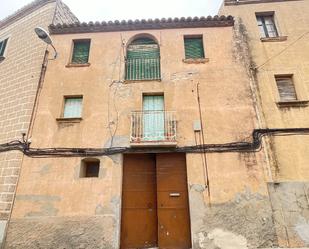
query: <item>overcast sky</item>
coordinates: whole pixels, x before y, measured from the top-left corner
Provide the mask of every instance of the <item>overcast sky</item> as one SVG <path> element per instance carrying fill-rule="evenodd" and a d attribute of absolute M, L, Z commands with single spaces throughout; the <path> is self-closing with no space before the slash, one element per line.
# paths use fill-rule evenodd
<path fill-rule="evenodd" d="M 199 16 L 216 15 L 221 4 L 222 0 L 154 0 L 152 1 L 142 0 L 69 0 L 63 0 L 70 8 L 80 21 L 103 21 L 114 20 L 151 18 L 193 16 Z M 33 2 L 30 0 L 1 0 L 0 15 L 0 20 L 11 14 L 28 3 Z"/>

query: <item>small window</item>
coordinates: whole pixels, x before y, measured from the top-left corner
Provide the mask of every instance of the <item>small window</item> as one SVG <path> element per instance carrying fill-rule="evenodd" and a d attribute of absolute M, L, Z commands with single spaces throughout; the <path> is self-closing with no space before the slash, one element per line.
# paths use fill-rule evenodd
<path fill-rule="evenodd" d="M 75 64 L 84 64 L 88 63 L 89 57 L 90 44 L 90 40 L 74 40 L 73 42 L 73 46 L 72 63 Z"/>
<path fill-rule="evenodd" d="M 82 113 L 82 102 L 83 98 L 81 97 L 65 97 L 64 104 L 63 118 L 80 118 Z"/>
<path fill-rule="evenodd" d="M 85 158 L 87 159 L 83 159 L 81 163 L 80 178 L 84 178 L 99 177 L 100 164 L 100 160 L 95 158 Z"/>
<path fill-rule="evenodd" d="M 200 59 L 205 58 L 203 43 L 203 38 L 202 36 L 190 37 L 185 36 L 184 38 L 185 54 L 185 59 Z"/>
<path fill-rule="evenodd" d="M 274 14 L 272 13 L 270 14 L 257 14 L 256 16 L 258 25 L 260 32 L 261 37 L 263 38 L 267 38 L 278 37 L 278 34 L 274 19 Z"/>
<path fill-rule="evenodd" d="M 4 55 L 4 54 L 6 47 L 8 39 L 7 39 L 0 41 L 0 57 L 3 57 Z"/>
<path fill-rule="evenodd" d="M 279 94 L 281 103 L 282 102 L 292 101 L 296 101 L 297 99 L 297 97 L 295 87 L 294 85 L 292 76 L 275 76 L 276 81 Z"/>

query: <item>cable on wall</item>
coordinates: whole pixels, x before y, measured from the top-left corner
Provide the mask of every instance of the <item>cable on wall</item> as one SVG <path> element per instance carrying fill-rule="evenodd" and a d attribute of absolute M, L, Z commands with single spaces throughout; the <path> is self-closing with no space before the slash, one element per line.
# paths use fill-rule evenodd
<path fill-rule="evenodd" d="M 170 148 L 139 148 L 123 147 L 101 148 L 30 148 L 30 145 L 27 141 L 23 142 L 15 140 L 4 144 L 0 144 L 0 153 L 3 152 L 16 150 L 21 152 L 30 157 L 38 158 L 47 157 L 77 157 L 100 156 L 107 156 L 122 153 L 195 153 L 202 153 L 205 151 L 208 153 L 230 153 L 253 152 L 258 152 L 261 148 L 263 136 L 288 136 L 309 135 L 309 128 L 279 128 L 277 129 L 255 129 L 252 133 L 252 142 L 243 142 L 243 141 L 219 144 L 203 144 L 199 145 Z"/>

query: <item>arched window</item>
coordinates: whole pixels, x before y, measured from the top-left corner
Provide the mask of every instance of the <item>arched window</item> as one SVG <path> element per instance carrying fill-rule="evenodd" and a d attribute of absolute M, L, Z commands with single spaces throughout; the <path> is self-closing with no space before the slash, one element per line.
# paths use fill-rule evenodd
<path fill-rule="evenodd" d="M 160 54 L 159 47 L 155 40 L 145 37 L 135 39 L 129 44 L 127 48 L 126 69 L 126 80 L 160 80 L 161 76 L 160 71 Z"/>

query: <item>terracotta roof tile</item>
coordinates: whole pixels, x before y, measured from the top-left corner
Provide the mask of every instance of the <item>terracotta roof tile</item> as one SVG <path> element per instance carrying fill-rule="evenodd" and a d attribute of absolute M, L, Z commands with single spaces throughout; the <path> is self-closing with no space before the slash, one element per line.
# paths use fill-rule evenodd
<path fill-rule="evenodd" d="M 189 28 L 206 27 L 217 27 L 234 26 L 234 20 L 232 16 L 219 16 L 215 15 L 217 16 L 199 17 L 164 18 L 160 19 L 152 19 L 144 20 L 146 19 L 136 20 L 121 20 L 123 21 L 115 20 L 116 21 L 90 22 L 87 23 L 83 22 L 77 22 L 72 24 L 52 25 L 49 26 L 49 29 L 52 34 L 80 33 L 102 32 L 125 31 L 136 30 L 159 29 Z"/>

